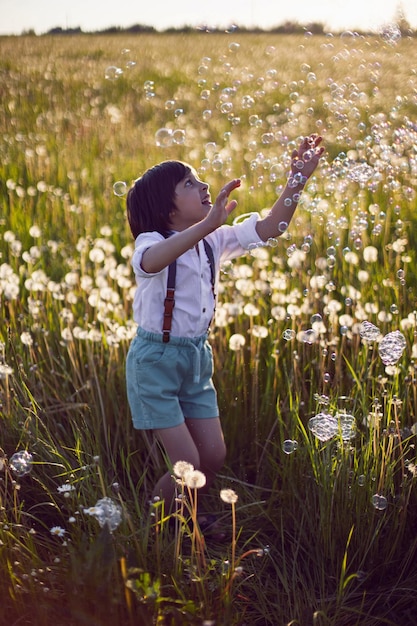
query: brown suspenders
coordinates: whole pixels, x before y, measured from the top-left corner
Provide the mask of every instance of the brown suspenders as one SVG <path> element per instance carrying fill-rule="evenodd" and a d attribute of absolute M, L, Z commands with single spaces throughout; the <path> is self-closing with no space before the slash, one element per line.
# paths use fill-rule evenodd
<path fill-rule="evenodd" d="M 174 294 L 175 292 L 176 268 L 176 260 L 170 264 L 168 269 L 167 290 L 164 302 L 164 312 L 162 333 L 163 335 L 163 342 L 165 343 L 169 342 L 172 320 L 173 311 L 175 304 Z M 216 300 L 215 287 L 215 267 L 213 251 L 209 243 L 203 238 L 203 243 L 210 267 L 212 291 L 215 300 Z"/>

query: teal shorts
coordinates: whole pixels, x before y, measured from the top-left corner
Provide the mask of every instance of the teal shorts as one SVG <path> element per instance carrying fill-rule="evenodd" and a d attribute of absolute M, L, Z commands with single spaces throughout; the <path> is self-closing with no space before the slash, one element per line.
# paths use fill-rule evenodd
<path fill-rule="evenodd" d="M 219 415 L 216 391 L 213 384 L 213 361 L 212 350 L 206 335 L 196 338 L 171 337 L 169 342 L 163 344 L 162 335 L 139 329 L 129 348 L 126 363 L 126 372 L 127 394 L 134 428 L 144 430 L 167 428 L 179 425 L 187 418 L 213 418 Z"/>

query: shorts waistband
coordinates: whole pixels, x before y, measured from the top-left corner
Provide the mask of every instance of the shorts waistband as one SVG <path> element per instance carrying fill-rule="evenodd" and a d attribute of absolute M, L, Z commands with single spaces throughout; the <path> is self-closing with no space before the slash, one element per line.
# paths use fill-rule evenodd
<path fill-rule="evenodd" d="M 200 353 L 207 339 L 207 334 L 201 335 L 203 336 L 193 338 L 183 337 L 178 337 L 170 335 L 170 341 L 165 345 L 171 345 L 187 347 L 192 349 L 193 353 L 193 379 L 196 384 L 200 381 L 201 363 L 201 358 Z M 138 336 L 148 341 L 159 343 L 163 343 L 163 335 L 158 333 L 147 331 L 138 326 L 137 333 Z"/>
<path fill-rule="evenodd" d="M 198 337 L 181 337 L 170 335 L 170 339 L 168 343 L 172 345 L 183 346 L 195 346 L 200 347 L 207 339 L 208 335 L 206 333 Z M 137 335 L 143 338 L 153 342 L 162 343 L 163 339 L 162 333 L 155 333 L 151 331 L 146 330 L 139 326 L 137 330 Z"/>

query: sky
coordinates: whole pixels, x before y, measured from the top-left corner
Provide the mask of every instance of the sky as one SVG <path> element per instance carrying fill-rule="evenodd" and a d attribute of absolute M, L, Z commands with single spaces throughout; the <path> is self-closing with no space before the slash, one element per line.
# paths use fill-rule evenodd
<path fill-rule="evenodd" d="M 400 9 L 412 28 L 417 30 L 417 0 L 286 0 L 205 0 L 115 0 L 111 2 L 100 0 L 0 0 L 0 34 L 18 34 L 32 29 L 38 34 L 42 34 L 54 27 L 73 28 L 81 27 L 84 32 L 102 30 L 111 26 L 127 27 L 136 24 L 152 26 L 159 30 L 187 25 L 195 27 L 206 25 L 225 29 L 232 24 L 248 27 L 257 26 L 267 29 L 292 21 L 304 25 L 313 22 L 321 22 L 327 32 L 347 30 L 377 31 L 384 25 L 394 23 Z"/>

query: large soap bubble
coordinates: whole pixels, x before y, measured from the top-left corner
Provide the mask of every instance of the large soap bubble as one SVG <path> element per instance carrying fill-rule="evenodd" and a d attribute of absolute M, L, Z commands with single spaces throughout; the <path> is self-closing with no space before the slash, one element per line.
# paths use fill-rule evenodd
<path fill-rule="evenodd" d="M 21 477 L 31 472 L 33 465 L 33 457 L 31 453 L 25 450 L 17 452 L 12 455 L 9 460 L 9 466 L 12 471 L 16 476 Z"/>
<path fill-rule="evenodd" d="M 107 526 L 110 531 L 114 531 L 120 524 L 122 520 L 122 510 L 120 505 L 108 497 L 104 497 L 96 502 L 95 506 L 84 511 L 93 517 L 95 517 L 101 527 Z"/>
<path fill-rule="evenodd" d="M 359 331 L 360 337 L 364 340 L 372 342 L 377 340 L 381 334 L 380 330 L 375 325 L 368 321 L 364 321 L 361 325 Z"/>
<path fill-rule="evenodd" d="M 309 420 L 308 425 L 310 430 L 320 441 L 325 442 L 330 440 L 337 434 L 338 430 L 338 419 L 334 416 L 327 413 L 321 412 L 316 415 Z"/>
<path fill-rule="evenodd" d="M 384 336 L 379 345 L 379 354 L 382 360 L 385 365 L 395 365 L 401 357 L 406 345 L 406 340 L 404 336 L 400 331 L 396 330 Z"/>

